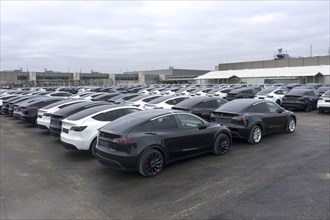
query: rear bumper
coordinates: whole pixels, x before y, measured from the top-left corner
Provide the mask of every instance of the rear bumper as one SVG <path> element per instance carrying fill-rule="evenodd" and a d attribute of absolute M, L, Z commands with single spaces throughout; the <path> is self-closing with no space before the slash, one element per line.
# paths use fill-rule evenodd
<path fill-rule="evenodd" d="M 123 156 L 119 155 L 109 154 L 99 150 L 100 149 L 96 149 L 96 155 L 99 163 L 105 166 L 110 168 L 115 169 L 126 171 L 136 171 L 137 169 L 137 163 L 138 159 L 136 156 L 132 156 L 126 155 L 127 156 L 121 155 Z"/>

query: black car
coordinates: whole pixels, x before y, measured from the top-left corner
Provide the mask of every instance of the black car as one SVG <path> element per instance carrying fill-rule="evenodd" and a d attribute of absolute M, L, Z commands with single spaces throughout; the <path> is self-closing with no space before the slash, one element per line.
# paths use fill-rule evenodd
<path fill-rule="evenodd" d="M 21 119 L 23 119 L 25 121 L 34 125 L 37 125 L 37 117 L 38 109 L 53 103 L 63 100 L 63 98 L 52 98 L 46 97 L 48 98 L 40 99 L 39 99 L 27 104 L 21 105 Z"/>
<path fill-rule="evenodd" d="M 228 93 L 226 97 L 225 98 L 229 101 L 236 99 L 251 98 L 252 100 L 257 93 L 259 91 L 252 88 L 242 88 L 240 89 L 236 89 Z"/>
<path fill-rule="evenodd" d="M 221 106 L 222 105 L 228 102 L 227 100 L 215 97 L 193 97 L 195 98 L 187 99 L 179 103 L 172 107 L 172 109 L 185 111 L 188 112 L 192 113 L 208 121 L 210 121 L 210 113 Z"/>
<path fill-rule="evenodd" d="M 21 97 L 25 97 L 23 96 L 6 96 L 8 97 L 3 97 L 2 100 L 3 100 L 2 103 L 1 114 L 8 114 L 9 107 L 10 103 L 21 98 Z"/>
<path fill-rule="evenodd" d="M 113 97 L 107 100 L 110 102 L 114 104 L 123 104 L 130 99 L 131 99 L 135 97 L 136 97 L 140 95 L 137 93 L 128 93 L 124 94 L 121 94 Z"/>
<path fill-rule="evenodd" d="M 231 133 L 226 127 L 218 124 L 207 122 L 200 118 L 192 114 L 180 111 L 159 109 L 160 110 L 148 110 L 132 113 L 110 123 L 101 128 L 99 132 L 96 150 L 96 155 L 100 163 L 111 168 L 130 171 L 136 171 L 145 176 L 154 176 L 160 173 L 163 167 L 167 164 L 171 162 L 209 152 L 213 152 L 218 155 L 222 155 L 226 153 L 231 145 Z"/>
<path fill-rule="evenodd" d="M 301 86 L 304 84 L 298 83 L 290 83 L 285 86 L 290 90 L 294 88 L 295 87 Z"/>
<path fill-rule="evenodd" d="M 105 93 L 107 94 L 103 94 L 93 97 L 95 98 L 90 99 L 93 101 L 107 101 L 107 100 L 116 96 L 120 95 L 120 93 L 107 93 L 109 94 Z"/>
<path fill-rule="evenodd" d="M 317 105 L 317 101 L 319 97 L 317 91 L 313 89 L 292 89 L 283 97 L 282 102 L 282 106 L 287 109 L 301 109 L 307 111 L 305 112 L 310 112 L 312 109 L 316 109 Z"/>
<path fill-rule="evenodd" d="M 286 132 L 291 133 L 295 130 L 296 124 L 296 117 L 293 112 L 288 111 L 282 108 L 277 104 L 271 101 L 255 99 L 241 99 L 237 100 L 234 100 L 223 105 L 212 113 L 211 114 L 211 121 L 219 123 L 228 127 L 231 131 L 234 138 L 246 139 L 249 143 L 256 144 L 260 142 L 262 137 L 265 135 L 278 132 Z"/>
<path fill-rule="evenodd" d="M 109 102 L 101 101 L 92 101 L 88 102 L 81 102 L 76 104 L 70 105 L 55 112 L 51 114 L 49 129 L 52 136 L 59 137 L 62 129 L 62 125 L 61 120 L 71 115 L 83 110 L 96 106 L 109 104 Z"/>

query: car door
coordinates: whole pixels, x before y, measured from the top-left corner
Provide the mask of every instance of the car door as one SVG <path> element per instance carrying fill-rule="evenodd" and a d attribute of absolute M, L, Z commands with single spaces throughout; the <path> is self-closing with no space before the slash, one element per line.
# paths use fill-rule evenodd
<path fill-rule="evenodd" d="M 285 130 L 287 125 L 287 116 L 284 114 L 282 109 L 276 104 L 272 102 L 267 102 L 265 103 L 269 111 L 269 118 L 268 116 L 269 124 L 269 133 L 277 132 Z"/>
<path fill-rule="evenodd" d="M 270 112 L 270 111 L 265 102 L 261 102 L 253 105 L 253 112 L 256 117 L 254 118 L 258 119 L 255 121 L 261 121 L 263 126 L 263 133 L 266 134 L 274 132 L 274 130 L 279 129 L 277 128 L 278 126 L 276 120 L 277 118 L 275 117 L 277 116 Z"/>
<path fill-rule="evenodd" d="M 185 136 L 185 142 L 184 147 L 182 150 L 182 155 L 186 156 L 190 155 L 197 154 L 208 151 L 208 150 L 212 149 L 213 143 L 213 141 L 215 137 L 215 133 L 212 132 L 214 131 L 207 126 L 206 127 L 204 121 L 197 117 L 189 114 L 185 114 L 184 113 L 180 114 L 176 114 L 180 126 Z"/>
<path fill-rule="evenodd" d="M 207 120 L 209 120 L 209 116 L 212 111 L 219 107 L 219 103 L 215 100 L 214 99 L 210 100 L 205 100 L 202 102 L 196 105 L 192 108 L 192 113 L 203 118 Z"/>
<path fill-rule="evenodd" d="M 171 161 L 184 157 L 187 153 L 183 150 L 186 148 L 186 137 L 182 130 L 178 125 L 176 119 L 173 115 L 164 115 L 166 116 L 162 116 L 152 119 L 151 120 L 154 130 L 153 134 L 155 138 L 156 138 L 158 143 L 161 143 L 162 147 L 164 147 L 167 155 L 168 160 Z"/>

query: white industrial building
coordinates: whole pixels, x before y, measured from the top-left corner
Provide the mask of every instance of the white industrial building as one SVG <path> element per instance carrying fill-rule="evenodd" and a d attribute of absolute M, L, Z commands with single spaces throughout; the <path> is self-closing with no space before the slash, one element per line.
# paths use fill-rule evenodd
<path fill-rule="evenodd" d="M 330 84 L 330 65 L 320 65 L 316 66 L 310 66 L 288 67 L 267 68 L 253 69 L 224 70 L 218 71 L 212 71 L 200 76 L 195 78 L 197 84 L 213 84 L 217 83 L 220 84 L 227 83 L 231 84 L 236 83 L 259 84 L 270 83 L 289 83 L 298 82 L 302 84 L 316 82 L 314 83 Z"/>

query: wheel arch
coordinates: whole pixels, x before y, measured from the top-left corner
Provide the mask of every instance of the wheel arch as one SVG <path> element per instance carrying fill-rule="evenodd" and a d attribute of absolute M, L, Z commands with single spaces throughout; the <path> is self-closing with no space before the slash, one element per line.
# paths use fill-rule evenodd
<path fill-rule="evenodd" d="M 164 149 L 159 145 L 151 145 L 147 147 L 140 152 L 138 158 L 137 162 L 138 164 L 140 160 L 143 153 L 148 150 L 153 149 L 159 150 L 161 153 L 164 159 L 164 167 L 167 163 L 167 161 L 168 157 Z"/>

